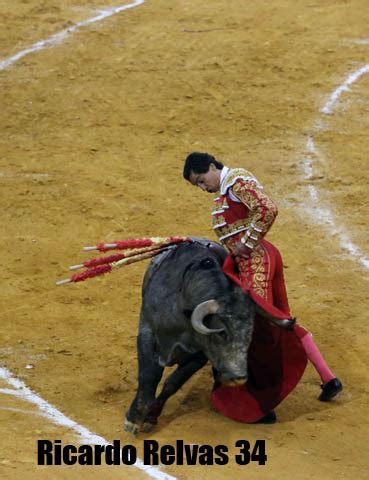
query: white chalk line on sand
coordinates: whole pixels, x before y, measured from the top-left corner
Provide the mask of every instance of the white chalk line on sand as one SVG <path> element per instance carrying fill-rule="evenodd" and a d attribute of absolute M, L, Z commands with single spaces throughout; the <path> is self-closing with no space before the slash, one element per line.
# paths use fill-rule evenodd
<path fill-rule="evenodd" d="M 369 269 L 369 259 L 359 247 L 353 243 L 344 227 L 336 224 L 333 213 L 330 208 L 323 203 L 319 195 L 318 189 L 313 185 L 309 183 L 308 188 L 310 201 L 311 205 L 308 206 L 308 210 L 315 221 L 321 221 L 328 227 L 331 234 L 338 237 L 341 248 L 353 258 L 357 259 L 364 268 Z M 337 88 L 333 91 L 328 100 L 319 112 L 324 115 L 332 115 L 335 106 L 341 95 L 345 92 L 349 91 L 349 87 L 363 76 L 369 72 L 369 64 L 367 64 L 350 74 L 344 82 Z M 313 167 L 314 159 L 318 158 L 324 162 L 324 158 L 314 143 L 314 135 L 325 130 L 322 120 L 318 119 L 314 126 L 313 133 L 307 137 L 306 148 L 307 153 L 303 162 L 304 176 L 306 180 L 311 180 L 313 176 Z"/>
<path fill-rule="evenodd" d="M 349 87 L 365 74 L 369 72 L 369 64 L 367 64 L 362 67 L 351 74 L 348 77 L 331 95 L 329 99 L 321 110 L 321 113 L 328 115 L 333 114 L 333 108 L 335 104 L 343 92 L 349 91 Z"/>
<path fill-rule="evenodd" d="M 362 39 L 354 40 L 353 43 L 360 45 L 369 45 L 369 40 L 367 37 L 366 39 Z"/>
<path fill-rule="evenodd" d="M 0 70 L 4 70 L 28 54 L 36 52 L 50 46 L 56 46 L 62 42 L 71 34 L 82 27 L 95 23 L 120 12 L 143 4 L 146 0 L 135 0 L 128 4 L 110 8 L 103 10 L 99 10 L 99 15 L 77 23 L 74 25 L 54 34 L 45 40 L 40 40 L 29 47 L 6 59 L 0 62 Z"/>
<path fill-rule="evenodd" d="M 110 443 L 102 437 L 95 434 L 73 420 L 69 418 L 26 386 L 24 382 L 13 376 L 9 370 L 0 366 L 0 378 L 13 388 L 0 388 L 0 393 L 13 396 L 37 406 L 42 416 L 55 424 L 69 429 L 75 432 L 79 437 L 80 442 L 83 444 L 109 445 Z M 151 477 L 160 480 L 176 480 L 176 478 L 160 471 L 159 467 L 146 465 L 138 458 L 136 462 L 133 466 L 143 471 Z"/>

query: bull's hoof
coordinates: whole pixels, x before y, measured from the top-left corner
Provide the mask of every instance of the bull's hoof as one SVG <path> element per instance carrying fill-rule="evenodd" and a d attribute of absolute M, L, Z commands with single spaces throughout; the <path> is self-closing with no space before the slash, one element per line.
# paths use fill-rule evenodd
<path fill-rule="evenodd" d="M 149 433 L 155 427 L 155 423 L 152 423 L 145 421 L 142 426 L 141 429 L 141 431 L 145 433 Z"/>
<path fill-rule="evenodd" d="M 125 417 L 124 426 L 124 430 L 135 435 L 141 431 L 142 429 L 142 425 L 130 421 L 126 418 Z"/>

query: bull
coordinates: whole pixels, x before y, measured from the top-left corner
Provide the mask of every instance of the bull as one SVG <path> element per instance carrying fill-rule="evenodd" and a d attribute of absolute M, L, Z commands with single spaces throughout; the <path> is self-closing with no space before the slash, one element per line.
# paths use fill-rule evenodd
<path fill-rule="evenodd" d="M 221 245 L 205 239 L 195 239 L 172 247 L 152 260 L 145 274 L 142 289 L 142 303 L 137 341 L 138 359 L 138 387 L 136 395 L 126 415 L 124 429 L 130 432 L 149 431 L 156 423 L 168 398 L 175 394 L 188 379 L 210 360 L 216 382 L 231 385 L 239 385 L 247 382 L 247 352 L 252 339 L 256 307 L 251 298 L 247 295 L 223 273 L 222 266 L 227 253 Z M 177 369 L 167 378 L 159 395 L 155 395 L 165 367 L 177 364 Z"/>

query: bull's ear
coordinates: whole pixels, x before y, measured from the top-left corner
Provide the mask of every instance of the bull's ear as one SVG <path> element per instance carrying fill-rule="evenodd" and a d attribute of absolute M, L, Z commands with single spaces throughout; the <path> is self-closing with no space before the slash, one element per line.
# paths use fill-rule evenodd
<path fill-rule="evenodd" d="M 184 308 L 183 313 L 188 319 L 191 318 L 193 312 L 194 311 L 189 309 L 185 309 Z"/>

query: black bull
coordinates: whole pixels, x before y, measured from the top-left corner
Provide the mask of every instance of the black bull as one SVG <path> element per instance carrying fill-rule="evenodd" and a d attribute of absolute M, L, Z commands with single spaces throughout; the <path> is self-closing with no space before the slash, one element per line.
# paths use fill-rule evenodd
<path fill-rule="evenodd" d="M 126 415 L 125 430 L 135 433 L 150 430 L 157 421 L 166 401 L 197 371 L 210 361 L 217 381 L 230 384 L 243 384 L 247 379 L 247 353 L 252 337 L 255 314 L 255 303 L 238 286 L 229 280 L 222 270 L 222 265 L 227 253 L 218 243 L 196 238 L 194 242 L 186 242 L 172 248 L 152 260 L 145 274 L 142 291 L 142 305 L 137 343 L 139 368 L 137 393 Z M 165 367 L 178 364 L 178 368 L 165 380 L 161 393 L 156 397 L 156 391 Z"/>

